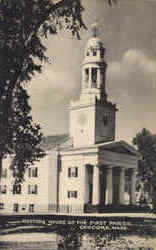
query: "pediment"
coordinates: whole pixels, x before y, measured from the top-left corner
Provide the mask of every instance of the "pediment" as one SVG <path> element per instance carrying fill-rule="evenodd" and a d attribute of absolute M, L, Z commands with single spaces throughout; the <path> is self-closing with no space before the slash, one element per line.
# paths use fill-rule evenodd
<path fill-rule="evenodd" d="M 135 156 L 140 157 L 140 156 L 139 152 L 134 148 L 136 147 L 131 146 L 131 145 L 124 141 L 116 141 L 118 142 L 113 142 L 105 144 L 103 144 L 100 148 L 100 149 L 105 150 L 110 150 L 108 151 L 119 153 L 131 155 Z"/>

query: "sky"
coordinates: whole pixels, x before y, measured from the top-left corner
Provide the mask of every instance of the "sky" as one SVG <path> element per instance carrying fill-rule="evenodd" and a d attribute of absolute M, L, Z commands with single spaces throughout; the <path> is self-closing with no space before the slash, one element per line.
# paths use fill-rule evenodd
<path fill-rule="evenodd" d="M 43 65 L 43 70 L 42 74 L 37 74 L 33 79 L 28 90 L 30 95 L 30 102 L 32 106 L 32 113 L 35 121 L 38 121 L 41 125 L 43 134 L 46 135 L 69 133 L 69 111 L 68 109 L 71 99 L 78 98 L 81 85 L 81 64 L 83 60 L 85 46 L 90 36 L 90 25 L 96 21 L 99 23 L 99 36 L 103 42 L 106 51 L 105 60 L 108 65 L 106 76 L 106 90 L 110 101 L 117 104 L 118 110 L 116 120 L 116 140 L 125 140 L 130 143 L 133 137 L 145 127 L 153 133 L 156 133 L 156 40 L 156 0 L 118 0 L 118 4 L 111 6 L 108 5 L 107 0 L 82 0 L 85 10 L 83 14 L 83 18 L 88 30 L 81 31 L 81 40 L 72 39 L 71 34 L 64 31 L 55 36 L 48 37 L 44 42 L 47 48 L 46 53 L 52 63 Z"/>

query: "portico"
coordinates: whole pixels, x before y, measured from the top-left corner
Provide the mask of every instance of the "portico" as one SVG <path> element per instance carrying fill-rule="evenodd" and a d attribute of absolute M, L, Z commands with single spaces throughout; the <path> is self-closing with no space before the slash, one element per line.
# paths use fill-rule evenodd
<path fill-rule="evenodd" d="M 136 203 L 135 189 L 136 181 L 136 173 L 137 167 L 138 153 L 132 149 L 127 143 L 123 142 L 114 142 L 101 145 L 98 149 L 98 158 L 97 156 L 98 162 L 94 165 L 90 164 L 86 164 L 85 168 L 87 179 L 86 177 L 86 189 L 88 193 L 88 197 L 86 201 L 94 206 L 97 205 L 123 205 L 127 204 L 125 197 L 126 192 L 129 198 L 128 204 L 135 205 Z M 129 182 L 126 181 L 128 176 Z"/>
<path fill-rule="evenodd" d="M 68 181 L 63 188 L 69 190 L 78 183 L 77 188 L 79 196 L 79 200 L 82 205 L 86 205 L 90 207 L 94 207 L 98 206 L 103 207 L 107 206 L 134 205 L 136 204 L 136 196 L 135 194 L 137 163 L 139 156 L 138 152 L 131 146 L 127 143 L 123 141 L 118 141 L 114 142 L 109 142 L 91 146 L 87 147 L 83 147 L 70 149 L 66 149 L 65 151 L 61 151 L 61 155 L 62 161 L 65 163 L 66 169 L 72 162 L 73 166 L 78 166 L 78 173 L 82 175 L 76 180 L 75 178 L 74 185 L 72 180 Z M 75 200 L 70 200 L 71 205 L 75 203 Z M 61 174 L 62 178 L 64 177 L 63 171 Z M 125 198 L 128 197 L 128 200 Z"/>
<path fill-rule="evenodd" d="M 124 205 L 125 203 L 125 177 L 127 170 L 130 170 L 131 175 L 130 176 L 131 181 L 130 184 L 129 191 L 130 189 L 129 196 L 129 204 L 136 205 L 135 188 L 136 177 L 135 179 L 136 173 L 136 169 L 134 168 L 127 169 L 123 167 L 113 166 L 109 166 L 97 165 L 95 166 L 89 166 L 93 168 L 92 181 L 92 196 L 90 200 L 89 198 L 89 202 L 92 201 L 91 204 L 94 205 Z M 88 192 L 91 193 L 91 191 Z"/>

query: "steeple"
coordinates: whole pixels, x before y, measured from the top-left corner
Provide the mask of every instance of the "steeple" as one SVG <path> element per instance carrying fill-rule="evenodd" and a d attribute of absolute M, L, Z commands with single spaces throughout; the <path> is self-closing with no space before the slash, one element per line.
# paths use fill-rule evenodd
<path fill-rule="evenodd" d="M 85 48 L 84 55 L 84 60 L 82 64 L 82 77 L 80 97 L 77 101 L 71 101 L 70 106 L 70 135 L 73 141 L 73 147 L 79 147 L 92 145 L 104 142 L 113 141 L 115 138 L 115 121 L 116 105 L 108 101 L 105 88 L 105 81 L 107 64 L 104 60 L 105 49 L 102 42 L 98 36 L 98 27 L 97 23 L 94 23 L 91 28 L 91 37 L 88 41 Z"/>
<path fill-rule="evenodd" d="M 84 94 L 87 97 L 88 94 L 93 96 L 93 95 L 99 100 L 103 99 L 103 101 L 106 101 L 107 97 L 105 87 L 105 76 L 107 65 L 104 60 L 104 57 L 105 49 L 102 42 L 98 36 L 98 25 L 99 24 L 95 23 L 91 26 L 91 37 L 88 41 L 85 48 L 84 59 L 83 63 L 82 64 L 82 79 L 81 90 L 81 94 L 84 99 Z"/>

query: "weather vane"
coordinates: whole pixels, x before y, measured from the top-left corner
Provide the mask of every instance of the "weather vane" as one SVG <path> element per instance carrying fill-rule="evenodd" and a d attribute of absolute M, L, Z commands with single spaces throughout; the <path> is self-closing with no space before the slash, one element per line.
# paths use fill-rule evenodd
<path fill-rule="evenodd" d="M 91 29 L 93 37 L 97 37 L 98 29 L 99 31 L 99 26 L 98 22 L 94 22 L 91 26 Z"/>

